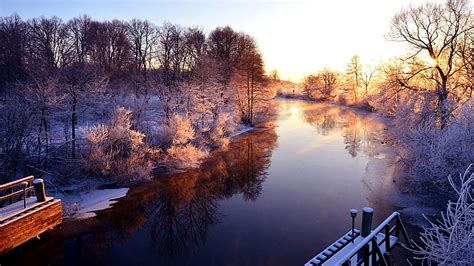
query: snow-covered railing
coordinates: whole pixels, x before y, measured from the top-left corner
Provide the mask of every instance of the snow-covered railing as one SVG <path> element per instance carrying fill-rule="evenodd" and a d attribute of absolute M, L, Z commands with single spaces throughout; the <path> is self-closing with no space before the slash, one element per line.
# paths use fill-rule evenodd
<path fill-rule="evenodd" d="M 308 263 L 305 264 L 305 266 L 320 265 L 321 265 L 330 259 L 347 245 L 353 241 L 354 239 L 360 235 L 360 231 L 356 229 L 355 228 L 354 232 L 350 231 L 330 245 L 324 250 L 311 259 Z"/>
<path fill-rule="evenodd" d="M 5 191 L 3 195 L 0 198 L 0 208 L 4 205 L 5 201 L 9 200 L 9 204 L 14 204 L 14 199 L 17 195 L 19 201 L 23 199 L 24 203 L 24 207 L 26 208 L 26 201 L 27 193 L 31 194 L 33 188 L 31 185 L 34 178 L 33 176 L 29 176 L 4 184 L 0 184 L 0 192 Z"/>
<path fill-rule="evenodd" d="M 403 236 L 406 245 L 411 248 L 412 245 L 398 212 L 394 212 L 383 221 L 375 230 L 371 230 L 373 213 L 373 209 L 369 208 L 364 208 L 362 226 L 362 230 L 360 231 L 354 228 L 350 231 L 306 263 L 305 266 L 328 265 L 389 265 L 390 252 L 396 244 L 401 244 L 399 236 Z M 357 211 L 351 210 L 351 215 L 353 219 L 353 226 Z"/>
<path fill-rule="evenodd" d="M 352 265 L 353 262 L 357 265 L 370 265 L 377 265 L 377 261 L 382 265 L 389 265 L 388 260 L 390 251 L 395 244 L 400 242 L 400 235 L 402 235 L 405 240 L 407 246 L 411 248 L 412 246 L 410 238 L 409 238 L 398 212 L 393 212 L 390 216 L 385 219 L 380 225 L 361 241 L 339 259 L 336 265 Z M 382 238 L 378 237 L 382 235 Z M 394 239 L 396 240 L 394 244 Z"/>

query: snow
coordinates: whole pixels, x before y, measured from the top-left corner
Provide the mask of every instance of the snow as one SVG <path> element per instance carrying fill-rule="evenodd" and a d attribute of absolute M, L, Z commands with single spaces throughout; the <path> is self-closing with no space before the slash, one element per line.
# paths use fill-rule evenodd
<path fill-rule="evenodd" d="M 69 217 L 76 219 L 83 219 L 93 217 L 96 215 L 95 212 L 106 209 L 111 208 L 113 204 L 117 202 L 116 200 L 125 196 L 128 192 L 129 188 L 118 188 L 114 189 L 99 189 L 86 192 L 82 192 L 75 195 L 66 196 L 66 201 L 71 202 L 65 207 L 69 209 Z"/>
<path fill-rule="evenodd" d="M 229 136 L 232 138 L 233 138 L 237 136 L 253 130 L 254 129 L 255 129 L 254 127 L 243 125 L 239 125 L 235 131 Z"/>

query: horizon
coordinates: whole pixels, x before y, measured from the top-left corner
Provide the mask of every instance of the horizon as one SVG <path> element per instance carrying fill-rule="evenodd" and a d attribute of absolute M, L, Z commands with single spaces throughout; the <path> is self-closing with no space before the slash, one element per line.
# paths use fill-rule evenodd
<path fill-rule="evenodd" d="M 113 0 L 93 0 L 64 2 L 60 0 L 4 0 L 0 5 L 0 16 L 8 16 L 15 13 L 25 20 L 40 16 L 49 17 L 56 16 L 65 21 L 81 15 L 88 15 L 93 19 L 101 21 L 117 19 L 129 21 L 133 18 L 145 19 L 157 25 L 169 22 L 187 26 L 201 26 L 206 33 L 219 26 L 229 26 L 236 30 L 246 32 L 255 38 L 264 57 L 266 72 L 277 70 L 282 80 L 298 82 L 304 77 L 326 67 L 338 71 L 344 72 L 350 59 L 355 55 L 359 56 L 362 64 L 375 65 L 394 57 L 402 55 L 407 46 L 384 39 L 384 34 L 388 33 L 392 17 L 403 8 L 413 4 L 425 3 L 425 0 L 379 1 L 375 0 L 353 1 L 342 0 L 327 2 L 295 1 L 236 1 L 232 0 L 198 1 L 151 1 L 143 0 L 132 3 Z"/>

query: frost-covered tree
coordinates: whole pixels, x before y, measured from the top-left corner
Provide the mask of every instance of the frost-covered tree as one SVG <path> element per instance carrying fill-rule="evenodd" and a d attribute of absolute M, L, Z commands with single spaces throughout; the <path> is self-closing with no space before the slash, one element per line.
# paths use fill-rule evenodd
<path fill-rule="evenodd" d="M 98 92 L 106 83 L 107 79 L 105 75 L 101 73 L 100 69 L 96 66 L 84 63 L 77 62 L 65 67 L 61 71 L 61 86 L 65 95 L 67 103 L 69 107 L 69 116 L 71 128 L 71 157 L 76 159 L 76 131 L 78 119 L 78 107 L 85 96 L 89 97 L 93 96 L 94 92 Z"/>
<path fill-rule="evenodd" d="M 462 57 L 459 50 L 466 35 L 472 36 L 474 25 L 469 0 L 448 0 L 445 4 L 433 3 L 428 3 L 417 6 L 412 6 L 399 12 L 393 19 L 389 37 L 393 40 L 406 43 L 413 51 L 403 61 L 407 66 L 398 78 L 401 89 L 430 92 L 436 96 L 436 107 L 433 111 L 439 121 L 441 129 L 446 127 L 449 119 L 456 107 L 458 102 L 463 102 L 466 98 L 465 86 L 459 78 L 463 65 L 467 63 Z M 417 82 L 418 77 L 423 79 L 424 83 Z M 451 98 L 455 102 L 450 102 Z"/>
<path fill-rule="evenodd" d="M 357 104 L 358 100 L 358 94 L 361 82 L 362 64 L 361 66 L 359 55 L 354 55 L 356 56 L 352 57 L 347 66 L 346 74 L 347 76 L 347 85 L 352 93 L 354 103 Z"/>
<path fill-rule="evenodd" d="M 321 69 L 317 74 L 307 76 L 304 80 L 304 89 L 307 96 L 311 98 L 323 100 L 327 100 L 332 101 L 336 96 L 336 92 L 338 80 L 338 74 L 334 71 L 333 71 L 328 68 Z"/>
<path fill-rule="evenodd" d="M 245 42 L 245 49 L 242 54 L 236 67 L 236 70 L 232 78 L 232 85 L 236 92 L 237 104 L 242 123 L 250 125 L 253 125 L 259 113 L 265 112 L 270 106 L 269 101 L 276 95 L 272 87 L 268 86 L 264 70 L 264 64 L 262 56 L 256 45 L 255 40 L 249 36 L 244 36 L 242 42 Z"/>
<path fill-rule="evenodd" d="M 442 212 L 440 219 L 433 220 L 426 218 L 431 226 L 424 228 L 420 236 L 421 243 L 417 245 L 417 249 L 413 250 L 416 259 L 433 261 L 442 265 L 471 265 L 474 260 L 474 192 L 474 174 L 471 164 L 464 173 L 459 175 L 459 179 L 456 180 L 450 176 L 448 178 L 450 184 L 456 193 L 458 199 L 454 202 L 448 201 L 446 212 Z"/>

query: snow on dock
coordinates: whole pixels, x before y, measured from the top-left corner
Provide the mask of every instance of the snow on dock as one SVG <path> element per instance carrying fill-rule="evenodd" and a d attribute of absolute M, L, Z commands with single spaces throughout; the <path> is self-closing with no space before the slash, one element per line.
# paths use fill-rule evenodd
<path fill-rule="evenodd" d="M 0 185 L 0 192 L 4 192 L 0 199 L 0 228 L 0 254 L 3 254 L 31 239 L 62 223 L 62 213 L 61 200 L 46 196 L 43 180 L 34 178 L 32 175 L 15 181 Z M 34 189 L 35 196 L 31 196 Z"/>
<path fill-rule="evenodd" d="M 364 208 L 364 214 L 362 225 L 362 232 L 356 229 L 350 231 L 344 235 L 306 263 L 305 266 L 328 265 L 389 265 L 390 253 L 396 244 L 400 242 L 400 236 L 404 237 L 406 246 L 412 247 L 411 241 L 407 234 L 398 212 L 394 212 L 381 223 L 375 230 L 371 230 L 371 222 L 373 210 L 369 208 Z"/>

